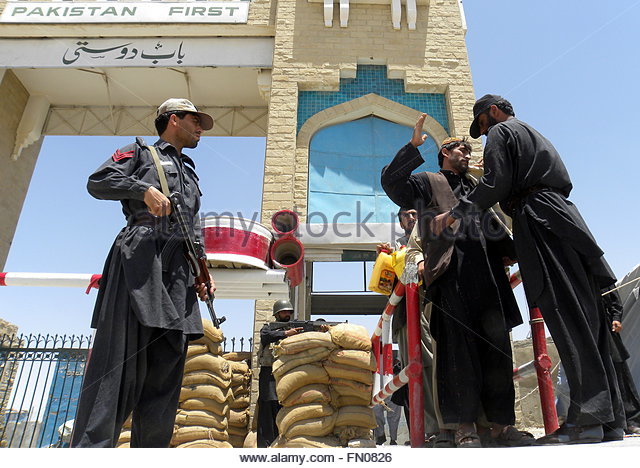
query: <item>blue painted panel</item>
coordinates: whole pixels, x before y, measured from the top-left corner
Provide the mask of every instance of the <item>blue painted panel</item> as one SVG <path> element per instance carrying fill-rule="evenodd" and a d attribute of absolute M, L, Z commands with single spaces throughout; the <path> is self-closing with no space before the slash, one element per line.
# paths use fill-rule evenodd
<path fill-rule="evenodd" d="M 404 81 L 400 79 L 387 79 L 387 66 L 375 65 L 358 65 L 356 78 L 341 78 L 339 91 L 300 91 L 298 99 L 297 120 L 297 130 L 299 131 L 302 126 L 310 117 L 323 110 L 372 93 L 414 109 L 420 113 L 425 112 L 439 122 L 448 133 L 449 126 L 445 94 L 431 93 L 404 93 Z"/>
<path fill-rule="evenodd" d="M 308 218 L 310 223 L 336 222 L 343 223 L 367 222 L 386 223 L 395 223 L 398 207 L 388 199 L 381 186 L 380 175 L 382 168 L 390 162 L 401 147 L 408 143 L 413 129 L 372 116 L 319 130 L 311 141 L 309 155 L 309 199 Z M 437 171 L 437 147 L 434 141 L 430 138 L 419 148 L 426 162 L 415 171 Z"/>

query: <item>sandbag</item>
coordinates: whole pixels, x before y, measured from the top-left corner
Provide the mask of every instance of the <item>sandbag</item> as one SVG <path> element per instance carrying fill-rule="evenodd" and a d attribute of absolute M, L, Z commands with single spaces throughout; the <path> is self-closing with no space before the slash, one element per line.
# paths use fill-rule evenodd
<path fill-rule="evenodd" d="M 197 355 L 207 353 L 209 352 L 209 347 L 205 344 L 191 344 L 188 346 L 186 358 L 187 357 L 188 358 Z"/>
<path fill-rule="evenodd" d="M 315 362 L 319 362 L 325 359 L 331 352 L 330 348 L 322 347 L 317 347 L 295 354 L 284 354 L 274 361 L 272 368 L 272 373 L 274 377 L 278 378 L 295 368 L 302 365 Z"/>
<path fill-rule="evenodd" d="M 342 348 L 359 350 L 370 351 L 372 347 L 371 340 L 365 327 L 364 326 L 347 323 L 342 323 L 330 328 L 329 333 L 333 342 L 338 346 Z"/>
<path fill-rule="evenodd" d="M 362 439 L 356 438 L 349 440 L 349 441 L 347 445 L 348 448 L 376 448 L 377 446 L 375 442 L 371 439 Z"/>
<path fill-rule="evenodd" d="M 335 363 L 331 361 L 327 361 L 322 364 L 330 378 L 341 378 L 356 381 L 368 385 L 373 385 L 374 375 L 370 370 L 362 369 L 350 366 Z"/>
<path fill-rule="evenodd" d="M 221 356 L 230 361 L 243 361 L 250 360 L 251 358 L 251 352 L 228 352 L 230 353 L 226 353 Z"/>
<path fill-rule="evenodd" d="M 340 396 L 337 392 L 335 396 L 332 395 L 332 399 L 331 402 L 332 406 L 339 408 L 345 406 L 369 406 L 371 403 L 371 397 L 359 396 Z"/>
<path fill-rule="evenodd" d="M 332 349 L 336 347 L 328 333 L 322 332 L 307 332 L 291 336 L 284 339 L 274 346 L 274 355 L 278 357 L 284 354 L 296 354 L 312 348 L 322 347 Z"/>
<path fill-rule="evenodd" d="M 364 427 L 354 426 L 343 426 L 335 425 L 333 433 L 339 440 L 342 445 L 346 445 L 352 440 L 372 440 L 372 430 Z"/>
<path fill-rule="evenodd" d="M 195 440 L 193 441 L 184 443 L 176 446 L 175 448 L 233 448 L 233 445 L 228 442 L 224 441 L 214 440 Z"/>
<path fill-rule="evenodd" d="M 204 398 L 216 401 L 220 403 L 224 403 L 228 400 L 231 393 L 228 389 L 222 389 L 219 387 L 212 385 L 190 385 L 188 386 L 182 386 L 180 394 L 179 401 L 196 398 Z"/>
<path fill-rule="evenodd" d="M 243 448 L 257 448 L 257 431 L 255 430 L 251 430 L 247 435 L 244 441 Z"/>
<path fill-rule="evenodd" d="M 229 410 L 228 422 L 230 426 L 243 427 L 247 427 L 250 419 L 249 412 L 246 410 Z"/>
<path fill-rule="evenodd" d="M 230 369 L 232 373 L 246 374 L 249 370 L 249 366 L 244 362 L 242 362 L 228 361 L 230 366 Z"/>
<path fill-rule="evenodd" d="M 340 444 L 337 438 L 333 437 L 321 437 L 305 436 L 295 437 L 288 440 L 281 436 L 280 436 L 269 446 L 273 448 L 333 448 L 340 447 Z"/>
<path fill-rule="evenodd" d="M 246 394 L 237 398 L 233 398 L 229 403 L 229 407 L 234 410 L 247 408 L 250 404 L 250 394 Z"/>
<path fill-rule="evenodd" d="M 373 372 L 377 369 L 377 366 L 374 354 L 369 351 L 346 349 L 338 349 L 331 352 L 328 359 L 333 362 L 340 364 L 359 368 L 369 370 Z"/>
<path fill-rule="evenodd" d="M 333 390 L 341 396 L 353 396 L 361 398 L 370 398 L 372 394 L 373 386 L 347 379 L 331 378 L 329 383 L 330 383 Z"/>
<path fill-rule="evenodd" d="M 189 410 L 205 410 L 216 414 L 220 416 L 226 416 L 229 410 L 229 404 L 226 402 L 221 403 L 216 401 L 205 398 L 193 398 L 182 401 L 180 404 L 180 409 Z"/>
<path fill-rule="evenodd" d="M 250 389 L 246 387 L 240 386 L 233 388 L 232 389 L 233 398 L 236 399 L 243 397 L 245 395 L 250 394 Z"/>
<path fill-rule="evenodd" d="M 218 343 L 214 342 L 210 339 L 205 336 L 190 342 L 190 346 L 197 345 L 206 345 L 210 354 L 214 355 L 219 356 L 223 354 L 222 343 Z"/>
<path fill-rule="evenodd" d="M 222 379 L 227 380 L 231 379 L 230 365 L 228 361 L 221 357 L 207 353 L 194 356 L 187 358 L 185 362 L 184 373 L 188 373 L 205 370 L 213 372 L 219 375 Z"/>
<path fill-rule="evenodd" d="M 246 374 L 240 374 L 236 373 L 232 374 L 231 382 L 231 386 L 233 387 L 242 386 L 248 386 L 250 382 L 251 378 L 251 374 L 250 372 Z"/>
<path fill-rule="evenodd" d="M 223 431 L 227 429 L 229 423 L 226 417 L 206 410 L 187 410 L 179 409 L 176 416 L 175 423 L 180 426 L 200 426 L 214 428 Z"/>
<path fill-rule="evenodd" d="M 334 415 L 334 410 L 331 406 L 324 404 L 303 404 L 295 406 L 280 409 L 276 418 L 276 424 L 280 433 L 285 434 L 292 425 L 300 421 Z"/>
<path fill-rule="evenodd" d="M 296 390 L 289 395 L 286 399 L 281 401 L 282 407 L 288 407 L 308 403 L 318 403 L 322 404 L 331 402 L 331 394 L 327 385 L 319 384 L 313 384 L 311 385 L 307 385 Z"/>
<path fill-rule="evenodd" d="M 371 429 L 377 427 L 377 424 L 374 413 L 372 408 L 363 406 L 345 406 L 338 409 L 335 425 L 338 426 L 356 426 Z"/>
<path fill-rule="evenodd" d="M 245 427 L 229 426 L 227 430 L 228 435 L 232 435 L 246 437 L 249 428 Z"/>
<path fill-rule="evenodd" d="M 224 441 L 228 440 L 228 435 L 226 431 L 222 431 L 212 428 L 200 426 L 185 426 L 183 427 L 177 427 L 173 434 L 171 441 L 171 445 L 177 445 L 197 440 L 213 440 Z"/>
<path fill-rule="evenodd" d="M 279 400 L 283 401 L 295 390 L 304 386 L 314 384 L 325 384 L 329 383 L 329 377 L 326 371 L 321 365 L 315 364 L 305 364 L 294 369 L 279 379 L 276 379 L 276 392 Z"/>
<path fill-rule="evenodd" d="M 213 322 L 207 319 L 202 319 L 203 326 L 204 332 L 204 336 L 211 340 L 212 342 L 217 343 L 221 343 L 225 340 L 221 329 L 213 327 Z"/>
<path fill-rule="evenodd" d="M 229 437 L 228 442 L 235 448 L 243 448 L 245 439 L 246 439 L 246 434 L 244 435 L 237 435 L 229 434 Z"/>
<path fill-rule="evenodd" d="M 232 381 L 227 379 L 224 379 L 214 372 L 206 370 L 201 370 L 197 371 L 191 372 L 183 375 L 182 386 L 199 385 L 213 385 L 225 389 L 229 387 Z"/>
<path fill-rule="evenodd" d="M 284 434 L 284 437 L 288 439 L 301 436 L 311 436 L 322 437 L 331 434 L 334 428 L 336 417 L 335 413 L 329 416 L 301 420 L 292 424 Z"/>

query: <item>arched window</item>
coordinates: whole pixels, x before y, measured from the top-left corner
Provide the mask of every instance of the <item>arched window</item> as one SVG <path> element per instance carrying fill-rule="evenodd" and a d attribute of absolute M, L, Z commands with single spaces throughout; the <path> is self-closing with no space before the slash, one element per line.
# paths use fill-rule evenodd
<path fill-rule="evenodd" d="M 386 196 L 380 182 L 380 175 L 383 167 L 389 164 L 400 148 L 409 142 L 413 128 L 372 116 L 360 119 L 323 128 L 313 136 L 309 149 L 309 164 L 308 223 L 354 223 L 366 221 L 373 223 L 396 223 L 398 207 Z M 419 149 L 426 162 L 414 171 L 438 171 L 437 158 L 437 147 L 432 138 L 428 139 Z"/>

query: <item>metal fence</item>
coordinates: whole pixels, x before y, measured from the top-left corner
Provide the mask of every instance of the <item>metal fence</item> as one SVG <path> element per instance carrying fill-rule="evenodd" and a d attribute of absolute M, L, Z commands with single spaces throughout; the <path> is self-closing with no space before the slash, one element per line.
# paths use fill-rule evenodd
<path fill-rule="evenodd" d="M 91 337 L 82 335 L 33 335 L 1 335 L 0 340 L 0 447 L 67 447 L 76 413 L 85 367 L 91 344 Z M 223 352 L 252 351 L 252 338 L 230 338 L 223 342 Z"/>

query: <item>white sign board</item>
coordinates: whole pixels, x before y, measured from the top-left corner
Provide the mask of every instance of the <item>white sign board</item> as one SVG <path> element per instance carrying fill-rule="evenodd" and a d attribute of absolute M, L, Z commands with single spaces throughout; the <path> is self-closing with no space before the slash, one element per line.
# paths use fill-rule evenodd
<path fill-rule="evenodd" d="M 248 18 L 249 1 L 219 2 L 99 2 L 21 2 L 8 2 L 0 18 L 0 22 L 9 23 L 246 23 Z"/>
<path fill-rule="evenodd" d="M 0 68 L 70 68 L 93 67 L 132 67 L 203 66 L 271 68 L 274 48 L 273 38 L 259 37 L 255 38 L 249 37 L 237 38 L 226 37 L 220 38 L 84 38 L 18 39 L 0 39 Z"/>

